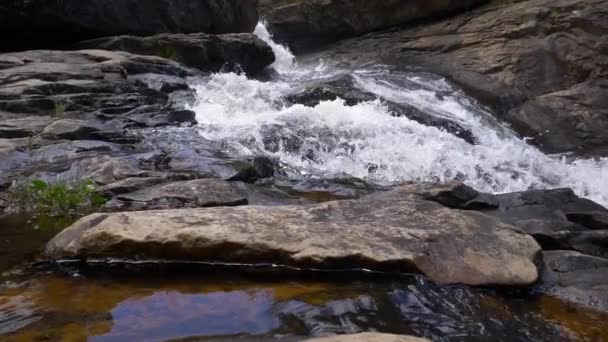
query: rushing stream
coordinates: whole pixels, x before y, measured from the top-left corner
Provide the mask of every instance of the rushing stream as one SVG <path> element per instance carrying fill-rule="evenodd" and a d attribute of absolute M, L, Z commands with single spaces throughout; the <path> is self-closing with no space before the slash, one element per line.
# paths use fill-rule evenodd
<path fill-rule="evenodd" d="M 197 102 L 193 107 L 197 114 L 200 134 L 206 139 L 222 142 L 225 148 L 238 155 L 269 155 L 277 158 L 291 170 L 291 177 L 308 177 L 329 178 L 347 175 L 382 184 L 388 184 L 405 181 L 437 181 L 460 180 L 482 191 L 497 193 L 542 188 L 572 187 L 579 195 L 608 205 L 608 159 L 573 159 L 566 156 L 547 156 L 495 120 L 489 112 L 439 77 L 423 73 L 396 71 L 380 66 L 359 70 L 342 69 L 330 61 L 299 64 L 288 50 L 272 41 L 268 31 L 260 23 L 255 33 L 271 45 L 278 59 L 273 66 L 277 72 L 272 81 L 264 82 L 233 73 L 216 74 L 196 82 Z M 315 106 L 288 103 L 285 97 L 302 91 L 309 85 L 342 76 L 352 77 L 356 91 L 371 93 L 382 99 L 363 102 L 350 106 L 343 100 L 321 101 Z M 466 129 L 474 136 L 476 142 L 473 146 L 460 138 L 440 129 L 424 125 L 404 117 L 394 117 L 386 101 L 411 106 L 426 114 L 451 121 Z"/>

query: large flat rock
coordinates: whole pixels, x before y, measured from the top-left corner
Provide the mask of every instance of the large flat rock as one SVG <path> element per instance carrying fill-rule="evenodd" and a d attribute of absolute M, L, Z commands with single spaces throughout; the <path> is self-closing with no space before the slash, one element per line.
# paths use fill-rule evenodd
<path fill-rule="evenodd" d="M 47 246 L 47 254 L 51 259 L 74 258 L 101 258 L 105 257 L 248 263 L 274 263 L 298 267 L 330 269 L 341 268 L 363 268 L 388 271 L 421 272 L 437 283 L 461 283 L 475 285 L 526 285 L 537 281 L 538 273 L 534 262 L 540 248 L 533 238 L 498 220 L 483 214 L 452 209 L 409 195 L 390 200 L 344 200 L 319 204 L 270 207 L 256 206 L 187 209 L 95 214 L 82 219 L 55 237 Z"/>

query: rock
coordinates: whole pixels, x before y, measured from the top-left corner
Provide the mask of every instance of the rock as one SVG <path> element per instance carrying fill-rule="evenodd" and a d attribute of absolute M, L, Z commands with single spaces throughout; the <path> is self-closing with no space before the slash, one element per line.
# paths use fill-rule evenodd
<path fill-rule="evenodd" d="M 80 178 L 85 179 L 92 179 L 96 184 L 101 186 L 116 182 L 131 177 L 145 177 L 149 176 L 150 172 L 139 169 L 139 162 L 135 157 L 129 156 L 115 156 L 101 155 L 76 161 L 69 165 L 69 169 L 63 173 L 67 175 L 75 175 Z"/>
<path fill-rule="evenodd" d="M 42 132 L 46 126 L 52 122 L 52 118 L 49 116 L 30 116 L 30 117 L 6 119 L 0 118 L 0 138 L 21 138 L 34 136 Z"/>
<path fill-rule="evenodd" d="M 448 207 L 469 210 L 476 210 L 497 218 L 520 229 L 524 232 L 533 236 L 544 250 L 573 250 L 600 257 L 608 257 L 608 229 L 605 229 L 605 219 L 608 214 L 608 210 L 600 205 L 589 200 L 576 196 L 571 189 L 536 190 L 495 195 L 480 193 L 469 187 L 458 182 L 443 184 L 415 184 L 403 186 L 395 190 L 383 193 L 373 194 L 366 198 L 373 199 L 394 199 L 409 194 L 415 194 L 423 198 L 440 203 Z"/>
<path fill-rule="evenodd" d="M 78 165 L 79 161 L 98 155 L 111 155 L 116 153 L 120 150 L 120 146 L 112 143 L 92 140 L 79 140 L 65 141 L 61 140 L 47 145 L 39 146 L 31 151 L 29 159 L 30 163 L 27 169 L 20 170 L 23 175 L 30 175 L 35 174 L 39 171 L 48 172 L 62 172 L 70 169 L 72 164 Z"/>
<path fill-rule="evenodd" d="M 288 189 L 290 192 L 317 202 L 323 202 L 341 199 L 356 199 L 368 194 L 386 190 L 378 185 L 367 183 L 366 181 L 356 178 L 339 178 L 329 179 L 305 178 L 298 180 L 276 180 L 273 184 L 280 187 Z"/>
<path fill-rule="evenodd" d="M 608 311 L 608 285 L 606 281 L 608 278 L 608 259 L 599 258 L 590 256 L 576 252 L 568 251 L 551 251 L 547 252 L 543 252 L 544 268 L 542 275 L 542 280 L 547 286 L 546 292 L 551 295 L 570 301 L 590 307 L 597 310 Z"/>
<path fill-rule="evenodd" d="M 2 161 L 0 164 L 0 170 L 5 172 L 23 167 L 29 160 L 29 156 L 27 152 L 30 146 L 30 139 L 26 138 L 22 138 L 8 139 L 0 138 L 0 160 Z"/>
<path fill-rule="evenodd" d="M 572 222 L 578 223 L 590 229 L 604 230 L 608 230 L 608 211 L 589 211 L 585 212 L 570 212 L 566 213 L 567 219 Z"/>
<path fill-rule="evenodd" d="M 608 33 L 608 3 L 602 0 L 579 1 L 573 0 L 496 1 L 482 8 L 434 23 L 370 34 L 340 43 L 330 52 L 331 58 L 347 63 L 358 65 L 375 61 L 404 68 L 415 66 L 446 77 L 464 88 L 469 94 L 493 108 L 497 116 L 508 123 L 523 136 L 534 138 L 530 141 L 547 153 L 572 152 L 581 155 L 603 155 L 608 153 L 608 137 L 605 133 L 608 128 L 608 55 L 603 53 L 608 47 L 605 37 Z"/>
<path fill-rule="evenodd" d="M 126 36 L 107 37 L 83 42 L 76 46 L 80 49 L 97 49 L 126 51 L 131 53 L 143 55 L 154 55 L 173 60 L 187 66 L 208 72 L 218 72 L 227 65 L 237 66 L 250 75 L 254 75 L 275 61 L 275 57 L 273 51 L 267 44 L 256 36 L 248 33 L 215 35 L 202 33 L 192 33 L 190 34 L 162 34 L 148 37 Z"/>
<path fill-rule="evenodd" d="M 247 183 L 254 183 L 261 179 L 270 178 L 275 175 L 275 170 L 279 169 L 278 162 L 267 157 L 256 157 L 249 161 L 244 163 L 239 163 L 240 165 L 235 168 L 239 171 L 234 175 L 226 180 L 231 181 L 239 181 Z"/>
<path fill-rule="evenodd" d="M 131 177 L 165 177 L 155 168 L 166 167 L 148 159 L 154 159 L 154 155 L 146 156 L 148 152 L 156 150 L 155 146 L 140 144 L 144 137 L 126 129 L 191 124 L 196 123 L 194 111 L 183 110 L 183 103 L 178 103 L 173 93 L 160 92 L 163 82 L 168 81 L 185 84 L 187 77 L 201 75 L 198 71 L 183 66 L 175 62 L 158 57 L 100 50 L 60 51 L 35 50 L 25 52 L 0 54 L 0 136 L 12 137 L 0 141 L 0 178 L 9 183 L 26 178 L 62 179 L 93 179 L 99 187 Z M 173 178 L 166 181 L 184 180 L 192 178 Z"/>
<path fill-rule="evenodd" d="M 223 206 L 231 206 L 244 205 L 248 203 L 247 198 L 243 196 L 243 187 L 236 183 L 231 183 L 217 179 L 201 179 L 197 180 L 174 182 L 157 185 L 130 193 L 118 195 L 106 204 L 107 208 L 115 211 L 126 210 L 144 210 L 178 208 L 193 208 Z"/>
<path fill-rule="evenodd" d="M 42 136 L 49 139 L 85 140 L 93 140 L 94 133 L 98 133 L 103 129 L 98 125 L 85 120 L 65 119 L 54 121 L 54 122 L 46 127 L 42 133 Z"/>
<path fill-rule="evenodd" d="M 158 111 L 162 111 L 168 105 L 168 95 L 150 88 L 142 82 L 131 82 L 127 77 L 139 74 L 151 75 L 162 74 L 184 77 L 197 75 L 194 71 L 181 66 L 175 62 L 152 56 L 139 56 L 121 52 L 112 52 L 100 50 L 72 51 L 41 51 L 1 54 L 0 58 L 11 58 L 21 61 L 24 65 L 0 69 L 0 83 L 4 85 L 0 90 L 0 109 L 6 112 L 77 119 L 88 119 L 87 115 L 91 113 L 101 120 L 108 120 L 119 117 L 143 105 L 155 105 Z"/>
<path fill-rule="evenodd" d="M 11 0 L 0 3 L 0 51 L 9 51 L 59 47 L 63 45 L 87 39 L 127 34 L 143 36 L 165 33 L 192 33 L 201 32 L 217 34 L 224 33 L 252 32 L 258 21 L 256 1 L 244 0 L 207 0 L 203 1 L 157 0 L 140 1 L 136 0 L 122 0 L 118 3 L 110 0 L 96 0 L 84 2 L 79 0 Z"/>
<path fill-rule="evenodd" d="M 562 227 L 566 226 L 571 227 L 577 225 L 585 227 L 577 230 L 589 229 L 593 227 L 587 227 L 579 223 L 587 223 L 583 220 L 571 221 L 567 218 L 569 213 L 575 213 L 579 217 L 585 213 L 593 215 L 597 215 L 600 213 L 608 213 L 608 210 L 595 202 L 576 196 L 571 189 L 554 189 L 550 190 L 536 190 L 495 195 L 495 199 L 499 202 L 499 209 L 493 210 L 483 211 L 487 214 L 499 217 L 506 222 L 519 226 L 517 222 L 525 222 L 529 220 L 542 220 L 552 222 L 563 222 Z"/>
<path fill-rule="evenodd" d="M 461 283 L 473 285 L 527 285 L 536 281 L 538 274 L 534 262 L 540 248 L 530 236 L 518 232 L 512 227 L 483 214 L 446 208 L 411 194 L 398 200 L 385 201 L 345 200 L 313 205 L 220 207 L 216 208 L 182 209 L 91 215 L 80 220 L 54 238 L 47 246 L 47 255 L 52 259 L 62 258 L 135 257 L 146 259 L 189 260 L 217 262 L 274 263 L 297 267 L 330 269 L 341 268 L 361 268 L 422 273 L 437 283 Z"/>
<path fill-rule="evenodd" d="M 269 9 L 264 16 L 276 38 L 289 43 L 291 47 L 297 50 L 313 47 L 318 44 L 354 36 L 392 26 L 405 24 L 418 20 L 427 20 L 434 19 L 465 10 L 485 2 L 486 0 L 457 0 L 412 1 L 390 0 L 378 1 L 356 0 L 290 0 L 280 2 L 277 6 L 265 4 Z"/>
<path fill-rule="evenodd" d="M 564 230 L 557 232 L 549 233 L 544 236 L 544 239 L 550 241 L 549 249 L 559 249 L 576 251 L 593 256 L 605 258 L 608 258 L 608 230 L 576 231 L 577 230 L 568 231 Z"/>
<path fill-rule="evenodd" d="M 107 196 L 112 197 L 117 195 L 130 193 L 164 183 L 176 181 L 192 180 L 196 176 L 191 174 L 185 173 L 181 174 L 177 173 L 167 173 L 148 177 L 135 177 L 123 179 L 106 185 L 98 189 L 99 192 Z"/>
<path fill-rule="evenodd" d="M 358 333 L 360 334 L 346 335 L 342 335 L 326 337 L 316 338 L 305 340 L 308 342 L 430 342 L 429 340 L 422 338 L 404 335 L 396 335 L 380 333 Z"/>
<path fill-rule="evenodd" d="M 156 127 L 181 124 L 195 125 L 197 123 L 196 118 L 196 113 L 190 110 L 186 110 L 168 109 L 160 111 L 156 106 L 142 106 L 124 114 L 122 119 L 125 128 L 133 128 Z"/>
<path fill-rule="evenodd" d="M 398 198 L 406 194 L 415 194 L 425 199 L 439 203 L 447 207 L 459 209 L 474 210 L 491 209 L 495 209 L 499 207 L 498 201 L 494 195 L 481 193 L 463 183 L 454 181 L 447 183 L 423 183 L 407 184 L 388 192 L 373 194 L 368 198 Z"/>

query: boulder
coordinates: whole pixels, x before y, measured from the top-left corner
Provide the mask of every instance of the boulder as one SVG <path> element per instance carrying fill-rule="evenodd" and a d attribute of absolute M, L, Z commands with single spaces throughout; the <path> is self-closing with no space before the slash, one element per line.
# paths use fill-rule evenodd
<path fill-rule="evenodd" d="M 189 33 L 202 32 L 215 34 L 226 33 L 253 32 L 258 20 L 256 1 L 246 0 L 215 0 L 193 1 L 169 0 L 122 0 L 118 2 L 111 0 L 94 0 L 90 1 L 70 0 L 4 0 L 0 5 L 0 51 L 11 51 L 59 47 L 63 45 L 83 40 L 108 36 L 128 34 L 143 36 L 164 33 Z"/>
<path fill-rule="evenodd" d="M 469 94 L 494 109 L 498 118 L 507 122 L 521 135 L 532 138 L 531 142 L 547 153 L 572 152 L 581 155 L 608 155 L 608 83 L 608 44 L 605 38 L 608 33 L 608 2 L 601 0 L 578 1 L 574 0 L 550 0 L 500 1 L 496 0 L 484 7 L 439 22 L 375 33 L 342 42 L 333 48 L 330 57 L 343 63 L 357 65 L 374 61 L 405 68 L 417 67 L 444 76 L 463 87 Z"/>
<path fill-rule="evenodd" d="M 469 9 L 488 0 L 416 0 L 412 1 L 392 0 L 377 1 L 359 0 L 287 0 L 271 5 L 266 0 L 262 5 L 265 11 L 264 18 L 268 23 L 275 37 L 281 41 L 287 42 L 296 50 L 313 47 L 317 44 L 354 36 L 392 26 L 405 24 L 420 20 L 431 20 Z"/>
<path fill-rule="evenodd" d="M 46 255 L 51 259 L 76 258 L 92 259 L 109 257 L 214 262 L 258 264 L 279 264 L 296 267 L 328 269 L 361 268 L 375 270 L 422 273 L 437 283 L 461 283 L 473 285 L 528 285 L 537 281 L 538 273 L 534 263 L 540 248 L 533 238 L 491 217 L 479 213 L 450 209 L 411 195 L 388 201 L 345 200 L 309 205 L 224 207 L 94 214 L 80 220 L 49 242 Z"/>
<path fill-rule="evenodd" d="M 208 72 L 217 72 L 226 67 L 235 68 L 240 68 L 248 74 L 253 76 L 267 66 L 273 63 L 275 59 L 272 49 L 263 41 L 256 36 L 248 33 L 215 35 L 202 33 L 193 33 L 189 34 L 161 34 L 149 37 L 129 36 L 122 36 L 108 37 L 82 42 L 76 45 L 80 49 L 97 49 L 126 51 L 131 53 L 143 55 L 154 55 L 173 60 L 187 66 Z"/>
<path fill-rule="evenodd" d="M 429 340 L 422 338 L 415 337 L 406 335 L 396 335 L 380 333 L 358 333 L 360 334 L 346 335 L 341 335 L 317 338 L 309 339 L 305 341 L 309 342 L 430 342 Z"/>
<path fill-rule="evenodd" d="M 590 307 L 597 310 L 608 311 L 608 284 L 606 280 L 608 279 L 608 259 L 604 259 L 570 251 L 558 251 L 543 252 L 544 266 L 542 277 L 544 283 L 547 285 L 546 292 L 551 295 L 570 301 Z"/>
<path fill-rule="evenodd" d="M 254 183 L 260 180 L 273 177 L 280 168 L 278 161 L 267 157 L 256 157 L 236 164 L 235 167 L 236 174 L 226 179 L 229 181 L 238 181 L 248 183 Z"/>

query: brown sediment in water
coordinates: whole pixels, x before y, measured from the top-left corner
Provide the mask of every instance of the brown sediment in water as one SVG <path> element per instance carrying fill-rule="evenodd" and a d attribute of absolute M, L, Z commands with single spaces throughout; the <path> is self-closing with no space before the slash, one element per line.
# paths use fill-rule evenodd
<path fill-rule="evenodd" d="M 575 304 L 565 302 L 553 297 L 546 296 L 541 299 L 540 305 L 542 315 L 548 320 L 554 322 L 564 329 L 564 333 L 570 336 L 575 340 L 595 342 L 598 341 L 608 341 L 608 314 L 595 311 L 586 308 Z"/>

